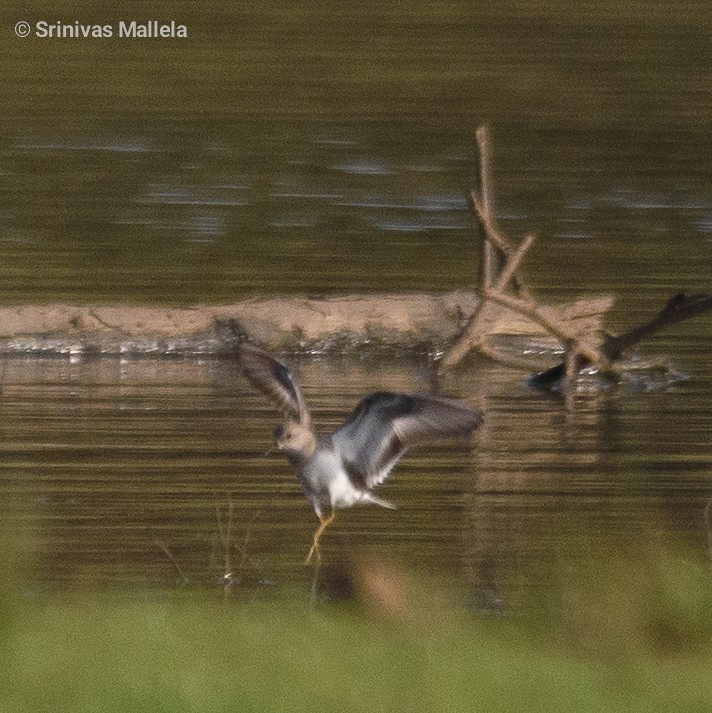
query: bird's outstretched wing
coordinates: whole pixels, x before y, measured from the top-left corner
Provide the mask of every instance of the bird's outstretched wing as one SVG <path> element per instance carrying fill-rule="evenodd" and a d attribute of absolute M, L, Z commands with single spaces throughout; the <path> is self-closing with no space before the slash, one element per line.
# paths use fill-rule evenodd
<path fill-rule="evenodd" d="M 241 325 L 235 320 L 224 320 L 216 322 L 217 333 L 238 358 L 243 373 L 253 386 L 274 402 L 280 411 L 286 416 L 297 420 L 304 425 L 309 425 L 310 419 L 309 410 L 299 387 L 286 365 L 265 351 L 246 341 L 244 336 L 240 333 Z"/>
<path fill-rule="evenodd" d="M 350 477 L 368 489 L 382 482 L 408 448 L 420 443 L 440 438 L 462 437 L 470 435 L 483 421 L 482 414 L 462 402 L 447 398 L 420 394 L 404 394 L 388 392 L 376 392 L 365 397 L 357 406 L 340 429 L 333 434 L 332 439 L 334 445 L 344 459 Z"/>

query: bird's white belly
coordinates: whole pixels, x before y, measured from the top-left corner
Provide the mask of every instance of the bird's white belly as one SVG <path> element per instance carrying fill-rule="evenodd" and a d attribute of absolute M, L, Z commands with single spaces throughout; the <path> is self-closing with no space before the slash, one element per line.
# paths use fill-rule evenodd
<path fill-rule="evenodd" d="M 336 508 L 347 508 L 351 507 L 357 502 L 361 500 L 363 496 L 362 492 L 354 487 L 346 472 L 340 469 L 335 477 L 331 479 L 328 485 L 329 494 L 332 506 Z"/>
<path fill-rule="evenodd" d="M 310 474 L 312 487 L 320 494 L 319 500 L 326 500 L 326 494 L 332 508 L 347 508 L 364 499 L 366 493 L 355 486 L 344 469 L 339 458 L 332 452 L 324 452 L 318 456 L 313 463 Z"/>

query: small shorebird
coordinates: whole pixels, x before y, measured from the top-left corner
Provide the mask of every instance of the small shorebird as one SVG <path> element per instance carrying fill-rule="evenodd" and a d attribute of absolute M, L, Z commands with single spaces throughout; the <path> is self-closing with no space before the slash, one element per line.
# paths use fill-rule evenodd
<path fill-rule="evenodd" d="M 376 392 L 363 398 L 340 428 L 332 434 L 317 433 L 313 427 L 309 410 L 299 387 L 286 365 L 261 349 L 247 342 L 235 319 L 217 322 L 218 332 L 236 352 L 244 374 L 251 383 L 274 402 L 285 417 L 285 423 L 273 431 L 276 446 L 284 452 L 320 522 L 306 560 L 307 564 L 316 552 L 319 557 L 319 541 L 324 531 L 335 518 L 336 509 L 371 503 L 388 508 L 395 508 L 393 504 L 374 495 L 372 489 L 384 481 L 393 467 L 411 446 L 434 439 L 469 436 L 482 422 L 482 414 L 460 401 L 432 395 Z"/>

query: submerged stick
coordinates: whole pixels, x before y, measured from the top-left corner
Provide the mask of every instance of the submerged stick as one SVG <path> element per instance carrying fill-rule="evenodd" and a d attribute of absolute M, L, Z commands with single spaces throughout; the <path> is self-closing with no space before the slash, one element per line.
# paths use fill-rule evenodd
<path fill-rule="evenodd" d="M 699 294 L 687 295 L 679 293 L 669 299 L 663 309 L 650 321 L 631 329 L 620 336 L 607 336 L 602 346 L 602 350 L 610 360 L 618 359 L 628 350 L 644 339 L 669 326 L 689 319 L 712 309 L 712 294 Z"/>
<path fill-rule="evenodd" d="M 712 294 L 703 294 L 685 295 L 681 293 L 675 295 L 668 300 L 665 306 L 652 320 L 635 327 L 620 335 L 616 336 L 606 335 L 600 350 L 610 363 L 620 360 L 628 350 L 644 339 L 669 326 L 692 318 L 707 311 L 712 311 Z M 565 376 L 567 369 L 567 364 L 563 362 L 533 376 L 529 383 L 537 387 L 547 388 L 552 386 Z M 575 370 L 579 371 L 592 363 L 585 353 L 577 352 L 575 362 Z"/>

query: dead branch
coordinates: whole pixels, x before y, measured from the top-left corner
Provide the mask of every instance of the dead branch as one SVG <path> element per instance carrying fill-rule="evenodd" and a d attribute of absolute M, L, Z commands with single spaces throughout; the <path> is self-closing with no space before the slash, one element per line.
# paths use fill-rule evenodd
<path fill-rule="evenodd" d="M 612 364 L 622 358 L 626 352 L 645 338 L 667 327 L 694 317 L 712 310 L 712 295 L 704 293 L 689 295 L 679 293 L 670 298 L 663 309 L 652 319 L 617 336 L 605 335 L 600 345 L 599 352 Z M 579 351 L 563 362 L 535 375 L 530 382 L 534 387 L 549 388 L 567 375 L 591 364 L 583 351 Z"/>
<path fill-rule="evenodd" d="M 481 126 L 476 132 L 478 164 L 478 187 L 469 191 L 470 205 L 480 231 L 480 262 L 477 289 L 480 301 L 458 338 L 440 361 L 443 368 L 454 366 L 471 350 L 477 349 L 480 353 L 512 366 L 514 360 L 500 353 L 488 343 L 488 334 L 485 325 L 489 304 L 495 303 L 526 317 L 537 324 L 563 344 L 567 352 L 566 369 L 567 376 L 573 376 L 577 365 L 582 359 L 606 372 L 610 370 L 609 361 L 600 347 L 601 336 L 593 333 L 581 334 L 553 309 L 539 303 L 526 286 L 518 271 L 524 258 L 534 241 L 534 237 L 528 234 L 517 247 L 495 226 L 489 170 L 490 150 L 488 130 Z M 518 366 L 524 366 L 523 361 L 516 360 Z"/>
<path fill-rule="evenodd" d="M 485 293 L 487 298 L 527 317 L 533 320 L 566 345 L 572 345 L 575 352 L 586 358 L 589 362 L 607 370 L 609 365 L 598 349 L 583 339 L 576 337 L 566 326 L 563 321 L 555 319 L 543 311 L 541 307 L 532 301 L 528 301 L 508 295 L 506 293 L 494 290 L 490 290 Z"/>
<path fill-rule="evenodd" d="M 528 234 L 524 239 L 520 245 L 510 255 L 493 288 L 493 292 L 500 293 L 505 289 L 517 270 L 525 255 L 531 246 L 534 240 L 534 236 Z"/>

